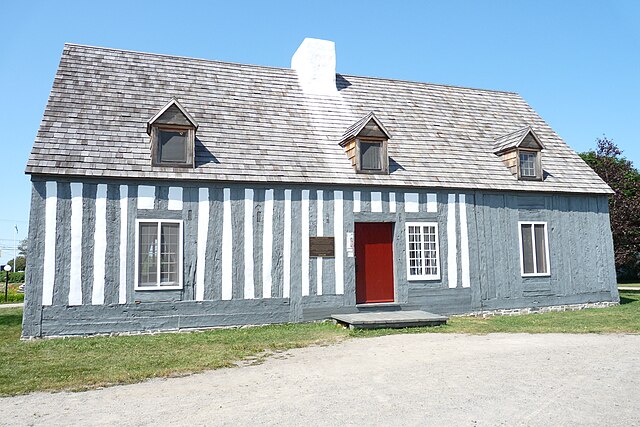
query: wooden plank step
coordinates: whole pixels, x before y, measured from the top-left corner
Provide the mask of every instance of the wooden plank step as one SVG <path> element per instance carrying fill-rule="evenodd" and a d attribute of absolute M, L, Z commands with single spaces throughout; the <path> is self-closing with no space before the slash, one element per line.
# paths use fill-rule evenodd
<path fill-rule="evenodd" d="M 436 326 L 446 324 L 448 317 L 419 310 L 411 310 L 409 311 L 377 311 L 349 314 L 335 314 L 330 317 L 336 321 L 352 329 L 398 328 L 429 326 Z"/>

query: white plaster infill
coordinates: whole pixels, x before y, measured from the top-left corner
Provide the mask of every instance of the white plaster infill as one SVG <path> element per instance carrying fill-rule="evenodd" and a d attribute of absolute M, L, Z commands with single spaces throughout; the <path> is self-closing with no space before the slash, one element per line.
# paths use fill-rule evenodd
<path fill-rule="evenodd" d="M 382 196 L 381 192 L 371 192 L 371 212 L 382 212 Z"/>
<path fill-rule="evenodd" d="M 128 185 L 120 185 L 119 189 L 120 193 L 120 233 L 119 256 L 119 277 L 118 300 L 119 304 L 125 304 L 127 299 L 127 258 L 128 236 Z"/>
<path fill-rule="evenodd" d="M 81 270 L 82 272 L 82 245 L 83 237 L 82 233 L 83 223 L 83 183 L 70 183 L 71 195 L 71 218 L 70 222 L 71 226 L 70 254 L 69 285 L 68 303 L 70 306 L 83 304 L 82 285 Z"/>
<path fill-rule="evenodd" d="M 244 299 L 255 299 L 254 268 L 254 254 L 253 245 L 254 241 L 253 230 L 254 202 L 254 189 L 245 189 L 244 208 Z"/>
<path fill-rule="evenodd" d="M 419 194 L 417 193 L 405 193 L 404 196 L 404 206 L 405 212 L 415 213 L 419 212 Z"/>
<path fill-rule="evenodd" d="M 223 193 L 223 219 L 222 242 L 222 281 L 221 300 L 232 300 L 232 282 L 233 278 L 232 274 L 233 264 L 232 254 L 233 246 L 231 200 L 231 195 L 230 188 L 224 188 Z"/>
<path fill-rule="evenodd" d="M 291 210 L 292 212 L 291 202 L 292 190 L 286 189 L 284 192 L 284 228 L 283 235 L 284 233 L 283 250 L 283 298 L 289 298 L 290 294 L 291 261 L 291 237 L 292 233 L 291 224 Z"/>
<path fill-rule="evenodd" d="M 302 251 L 301 259 L 302 265 L 301 263 L 302 278 L 301 282 L 302 292 L 302 296 L 308 296 L 310 291 L 310 267 L 309 263 L 310 255 L 309 257 L 310 216 L 310 204 L 309 202 L 310 190 L 302 190 L 301 195 L 301 216 L 302 214 L 301 223 L 301 253 Z"/>
<path fill-rule="evenodd" d="M 56 238 L 57 195 L 57 182 L 53 181 L 48 181 L 46 185 L 45 220 L 45 237 L 44 260 L 44 270 L 46 273 L 43 278 L 43 291 L 42 304 L 46 306 L 52 305 L 53 301 L 53 294 L 55 278 L 55 260 Z"/>
<path fill-rule="evenodd" d="M 343 220 L 344 214 L 343 191 L 334 191 L 334 225 L 335 247 L 335 255 L 334 259 L 335 267 L 335 289 L 336 295 L 342 295 L 344 292 L 344 227 Z"/>
<path fill-rule="evenodd" d="M 457 269 L 457 247 L 456 224 L 456 198 L 455 194 L 448 194 L 447 219 L 447 250 L 448 284 L 449 288 L 456 288 L 458 280 Z"/>
<path fill-rule="evenodd" d="M 155 201 L 155 190 L 156 192 L 155 186 L 142 185 L 138 186 L 137 209 L 154 209 Z"/>
<path fill-rule="evenodd" d="M 104 304 L 106 264 L 107 238 L 107 184 L 98 184 L 96 192 L 95 207 L 94 252 L 94 262 L 93 269 L 94 273 L 93 282 L 91 303 L 94 305 L 100 305 Z"/>
<path fill-rule="evenodd" d="M 273 254 L 273 223 L 274 201 L 274 189 L 269 189 L 265 191 L 264 202 L 264 218 L 263 241 L 262 252 L 263 250 L 262 277 L 263 283 L 262 298 L 271 298 L 272 294 L 273 281 L 272 274 L 273 262 L 272 258 Z"/>
<path fill-rule="evenodd" d="M 169 187 L 168 194 L 168 210 L 177 210 L 179 211 L 183 209 L 183 191 L 182 187 Z"/>
<path fill-rule="evenodd" d="M 204 301 L 205 281 L 206 255 L 206 249 L 208 237 L 209 211 L 210 213 L 209 188 L 200 188 L 198 194 L 198 229 L 196 273 L 195 296 L 196 301 Z"/>
<path fill-rule="evenodd" d="M 323 201 L 324 199 L 323 190 L 317 190 L 317 225 L 316 236 L 324 236 L 324 223 L 323 216 L 324 205 Z M 317 295 L 323 295 L 323 257 L 316 257 L 316 273 Z"/>

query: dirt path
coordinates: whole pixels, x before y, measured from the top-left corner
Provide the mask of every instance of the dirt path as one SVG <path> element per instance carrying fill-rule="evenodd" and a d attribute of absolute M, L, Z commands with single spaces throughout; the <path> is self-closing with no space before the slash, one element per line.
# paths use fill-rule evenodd
<path fill-rule="evenodd" d="M 182 378 L 149 381 L 144 383 L 79 393 L 36 394 L 0 399 L 3 425 L 213 425 L 458 425 L 462 426 L 489 425 L 640 425 L 640 335 L 559 335 L 495 334 L 484 336 L 421 334 L 350 340 L 334 346 L 300 349 L 276 356 L 261 365 L 214 371 Z"/>

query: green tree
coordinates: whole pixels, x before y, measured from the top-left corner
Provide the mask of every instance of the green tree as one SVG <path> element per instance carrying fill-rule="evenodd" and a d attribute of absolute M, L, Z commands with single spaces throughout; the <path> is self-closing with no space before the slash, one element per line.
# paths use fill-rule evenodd
<path fill-rule="evenodd" d="M 610 219 L 614 244 L 616 269 L 620 279 L 633 280 L 640 278 L 640 174 L 630 161 L 622 156 L 622 152 L 610 139 L 604 137 L 596 139 L 596 149 L 579 155 L 612 189 L 614 193 L 609 200 Z"/>
<path fill-rule="evenodd" d="M 7 262 L 7 264 L 11 265 L 12 269 L 12 271 L 25 271 L 26 265 L 26 257 L 21 255 L 16 257 L 16 267 L 18 268 L 14 268 L 14 260 L 12 259 Z"/>

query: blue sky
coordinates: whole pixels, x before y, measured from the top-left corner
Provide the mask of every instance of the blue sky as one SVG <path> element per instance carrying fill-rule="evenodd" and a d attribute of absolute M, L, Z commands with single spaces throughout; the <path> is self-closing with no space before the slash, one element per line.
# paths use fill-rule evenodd
<path fill-rule="evenodd" d="M 414 1 L 204 1 L 200 2 L 150 1 L 5 1 L 0 2 L 0 97 L 0 119 L 3 130 L 0 145 L 4 159 L 0 170 L 4 208 L 0 213 L 0 263 L 11 257 L 16 224 L 18 240 L 27 236 L 30 184 L 23 172 L 45 106 L 64 43 L 68 42 L 288 68 L 291 55 L 305 36 L 336 41 L 337 72 L 519 92 L 576 152 L 594 148 L 596 138 L 604 135 L 613 139 L 636 166 L 640 165 L 640 141 L 635 133 L 640 121 L 640 1 Z"/>

